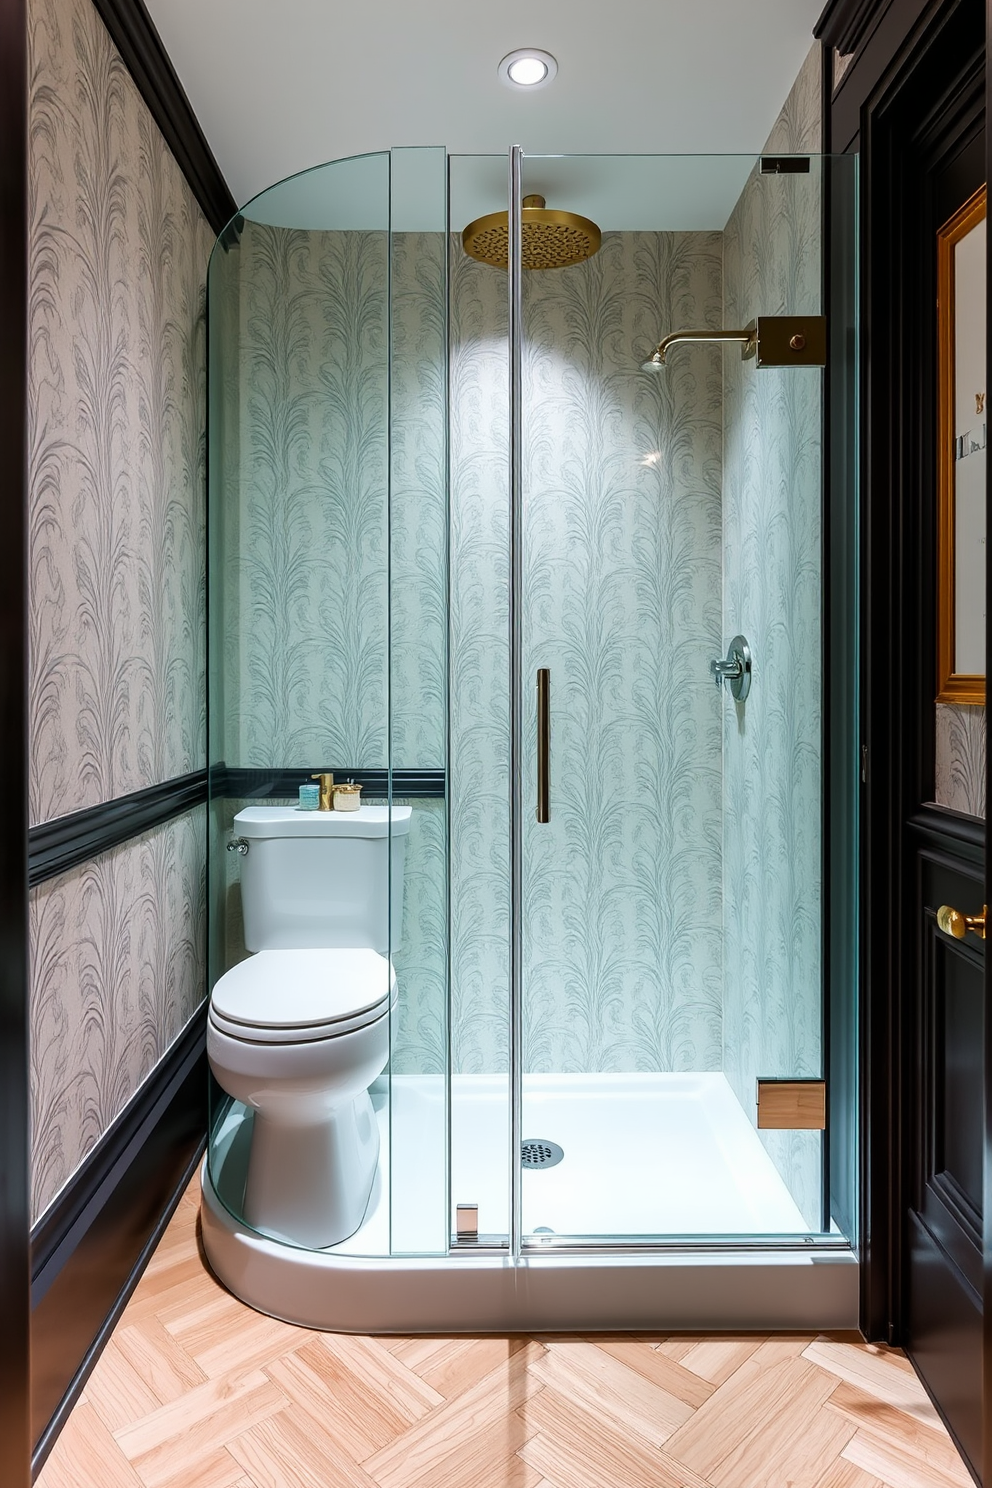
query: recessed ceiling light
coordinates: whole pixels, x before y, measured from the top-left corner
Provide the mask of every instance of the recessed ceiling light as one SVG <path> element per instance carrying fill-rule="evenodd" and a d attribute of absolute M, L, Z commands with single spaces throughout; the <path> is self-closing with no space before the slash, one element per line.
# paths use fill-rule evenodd
<path fill-rule="evenodd" d="M 546 85 L 555 77 L 558 65 L 556 59 L 548 52 L 533 48 L 522 48 L 512 52 L 501 60 L 498 71 L 500 79 L 507 85 L 532 91 Z"/>

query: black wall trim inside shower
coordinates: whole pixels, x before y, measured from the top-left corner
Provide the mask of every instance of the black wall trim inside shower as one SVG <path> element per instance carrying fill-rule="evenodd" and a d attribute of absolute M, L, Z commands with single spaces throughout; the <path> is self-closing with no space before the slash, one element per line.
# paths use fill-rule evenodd
<path fill-rule="evenodd" d="M 31 828 L 28 835 L 28 857 L 29 885 L 33 887 L 161 825 L 206 802 L 207 796 L 207 775 L 205 770 L 199 770 Z"/>
<path fill-rule="evenodd" d="M 151 114 L 162 133 L 213 231 L 219 234 L 235 213 L 236 205 L 156 28 L 142 0 L 92 0 Z"/>
<path fill-rule="evenodd" d="M 199 770 L 31 828 L 28 835 L 29 885 L 33 887 L 84 863 L 205 803 L 208 798 L 208 771 Z M 217 766 L 209 772 L 209 798 L 254 799 L 296 797 L 299 785 L 326 765 L 296 770 L 251 770 Z M 394 797 L 443 799 L 446 788 L 445 770 L 397 770 L 391 772 Z M 364 787 L 368 798 L 385 798 L 388 791 L 388 771 L 335 768 L 336 779 L 353 779 Z"/>
<path fill-rule="evenodd" d="M 113 1123 L 36 1226 L 32 1235 L 32 1404 L 33 1470 L 37 1474 L 195 1171 L 204 1148 L 207 1120 L 206 1007 L 204 1003 L 144 1084 Z"/>
<path fill-rule="evenodd" d="M 293 798 L 297 796 L 299 786 L 321 770 L 333 770 L 336 780 L 352 780 L 362 785 L 367 798 L 386 798 L 389 786 L 389 772 L 384 769 L 367 770 L 337 767 L 324 764 L 293 770 L 280 769 L 256 770 L 218 766 L 210 770 L 210 798 L 261 799 L 268 797 Z M 443 769 L 427 770 L 394 769 L 391 773 L 393 796 L 399 798 L 444 798 L 446 791 L 446 773 Z"/>

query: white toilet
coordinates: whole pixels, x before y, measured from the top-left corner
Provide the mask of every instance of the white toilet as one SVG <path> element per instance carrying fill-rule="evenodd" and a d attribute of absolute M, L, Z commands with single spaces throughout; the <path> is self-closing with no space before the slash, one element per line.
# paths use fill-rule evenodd
<path fill-rule="evenodd" d="M 207 1050 L 212 1072 L 223 1090 L 255 1111 L 244 1200 L 244 1218 L 253 1228 L 309 1248 L 324 1248 L 347 1238 L 362 1224 L 378 1161 L 378 1129 L 367 1089 L 386 1066 L 389 1053 L 389 1013 L 396 1000 L 396 978 L 387 952 L 398 945 L 402 911 L 403 870 L 411 807 L 363 806 L 356 812 L 305 812 L 293 807 L 249 807 L 234 817 L 242 854 L 241 884 L 246 946 L 253 954 L 222 976 L 213 989 L 208 1013 Z"/>

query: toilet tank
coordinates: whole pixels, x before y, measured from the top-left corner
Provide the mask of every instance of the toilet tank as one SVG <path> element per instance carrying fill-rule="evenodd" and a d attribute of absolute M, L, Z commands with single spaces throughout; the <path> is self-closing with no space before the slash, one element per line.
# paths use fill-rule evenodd
<path fill-rule="evenodd" d="M 413 809 L 408 806 L 363 805 L 355 812 L 302 811 L 293 806 L 247 807 L 234 818 L 235 836 L 244 839 L 248 850 L 241 859 L 241 886 L 246 948 L 250 951 L 340 947 L 371 948 L 385 955 L 398 949 L 402 916 L 405 849 Z"/>

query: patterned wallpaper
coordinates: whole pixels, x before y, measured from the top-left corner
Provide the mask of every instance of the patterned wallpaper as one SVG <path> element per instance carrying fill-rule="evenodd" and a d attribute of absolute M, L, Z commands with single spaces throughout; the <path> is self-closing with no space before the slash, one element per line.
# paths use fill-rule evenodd
<path fill-rule="evenodd" d="M 204 765 L 204 579 L 205 275 L 212 234 L 89 0 L 32 0 L 29 17 L 30 110 L 30 633 L 31 821 L 38 824 Z M 202 999 L 204 823 L 197 812 L 41 887 L 32 895 L 32 1133 L 34 1213 L 39 1216 L 167 1049 Z"/>
<path fill-rule="evenodd" d="M 728 356 L 725 361 L 724 448 L 724 645 L 739 631 L 747 637 L 754 657 L 752 691 L 744 706 L 723 699 L 724 817 L 723 1067 L 746 1112 L 755 1120 L 755 1079 L 759 1076 L 821 1076 L 821 829 L 821 373 L 811 369 L 755 369 Z M 727 224 L 724 236 L 724 313 L 728 324 L 745 324 L 757 313 L 820 313 L 820 178 L 815 161 L 810 175 L 751 176 Z M 813 48 L 768 139 L 766 151 L 817 152 L 821 146 L 819 48 Z M 765 1132 L 761 1134 L 810 1226 L 819 1228 L 822 1182 L 820 1134 Z"/>
<path fill-rule="evenodd" d="M 37 888 L 31 895 L 31 1067 L 33 1218 L 41 1214 L 142 1083 L 199 1006 L 204 990 L 204 807 Z"/>
<path fill-rule="evenodd" d="M 228 548 L 229 582 L 238 602 L 229 611 L 226 763 L 245 766 L 304 765 L 316 759 L 367 767 L 385 765 L 387 744 L 387 479 L 388 351 L 387 236 L 383 233 L 315 233 L 287 231 L 248 222 L 238 251 L 215 261 L 211 276 L 240 261 L 240 480 L 232 493 L 241 540 Z"/>
<path fill-rule="evenodd" d="M 96 804 L 204 765 L 204 454 L 205 388 L 204 281 L 213 236 L 89 0 L 32 0 L 30 11 L 30 511 L 30 720 L 32 747 L 30 818 L 33 824 Z"/>
<path fill-rule="evenodd" d="M 669 379 L 645 377 L 638 365 L 663 329 L 682 322 L 718 326 L 722 312 L 719 234 L 605 234 L 601 252 L 586 264 L 526 279 L 524 431 L 526 739 L 535 738 L 533 679 L 538 665 L 551 668 L 553 738 L 550 824 L 535 824 L 533 760 L 525 751 L 525 1068 L 538 1072 L 718 1069 L 720 1057 L 720 739 L 718 702 L 706 668 L 719 643 L 721 386 L 719 352 L 689 349 Z M 456 240 L 452 265 L 452 948 L 455 1069 L 496 1071 L 506 1064 L 507 950 L 506 447 L 505 276 L 466 258 Z"/>
<path fill-rule="evenodd" d="M 982 818 L 986 817 L 986 756 L 987 742 L 986 711 L 984 707 L 974 706 L 936 704 L 936 766 L 935 799 L 938 804 L 966 814 Z"/>

